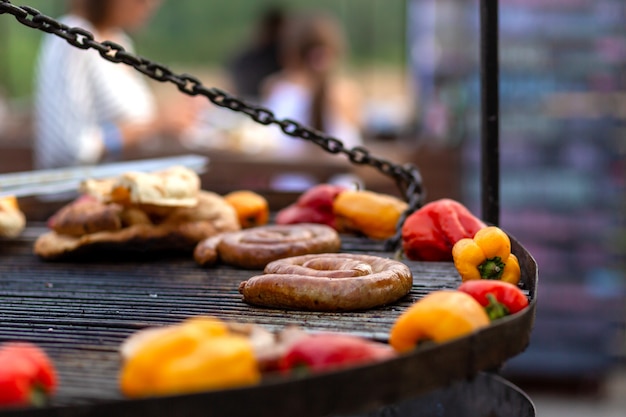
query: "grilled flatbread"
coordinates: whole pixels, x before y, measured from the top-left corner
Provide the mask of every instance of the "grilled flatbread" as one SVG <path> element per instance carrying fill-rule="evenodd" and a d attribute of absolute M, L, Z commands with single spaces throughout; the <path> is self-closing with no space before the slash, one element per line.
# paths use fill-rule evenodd
<path fill-rule="evenodd" d="M 157 213 L 146 211 L 143 205 L 125 207 L 116 203 L 107 203 L 90 198 L 86 201 L 77 201 L 61 209 L 50 221 L 51 231 L 39 237 L 35 243 L 34 253 L 45 259 L 53 260 L 105 250 L 142 252 L 154 250 L 191 251 L 199 241 L 222 232 L 237 231 L 240 227 L 235 210 L 218 194 L 207 191 L 199 191 L 196 198 L 197 204 L 192 207 L 161 207 Z"/>
<path fill-rule="evenodd" d="M 169 207 L 193 207 L 197 205 L 197 196 L 200 189 L 200 179 L 196 173 L 182 166 L 176 166 L 171 168 L 154 173 L 130 172 L 124 174 L 117 178 L 97 180 L 92 179 L 84 181 L 80 188 L 82 192 L 93 196 L 101 201 L 118 203 L 124 205 L 139 204 Z"/>
<path fill-rule="evenodd" d="M 10 238 L 18 236 L 24 229 L 26 222 L 25 216 L 19 207 L 16 197 L 12 196 L 0 197 L 0 237 L 8 237 Z"/>

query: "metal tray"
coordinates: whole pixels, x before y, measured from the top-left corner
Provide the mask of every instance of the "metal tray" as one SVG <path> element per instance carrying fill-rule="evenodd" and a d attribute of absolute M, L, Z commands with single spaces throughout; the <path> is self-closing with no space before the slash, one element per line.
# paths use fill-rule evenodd
<path fill-rule="evenodd" d="M 363 412 L 427 393 L 476 376 L 480 371 L 497 369 L 508 359 L 522 352 L 528 345 L 536 308 L 537 266 L 530 254 L 513 238 L 513 252 L 519 257 L 522 270 L 522 284 L 531 301 L 529 309 L 500 320 L 483 330 L 444 344 L 428 346 L 386 362 L 335 372 L 298 378 L 272 377 L 253 387 L 178 396 L 133 400 L 125 400 L 117 389 L 117 375 L 120 364 L 117 349 L 124 338 L 140 328 L 176 322 L 193 315 L 213 315 L 223 319 L 257 323 L 274 330 L 294 323 L 310 330 L 341 331 L 385 341 L 396 317 L 415 301 L 433 290 L 458 287 L 460 279 L 452 263 L 406 262 L 414 273 L 414 285 L 409 295 L 393 305 L 361 312 L 339 313 L 314 313 L 251 307 L 242 302 L 237 291 L 238 284 L 255 273 L 224 266 L 214 269 L 201 268 L 189 257 L 119 257 L 76 263 L 46 263 L 32 254 L 33 240 L 45 230 L 42 225 L 28 227 L 19 239 L 0 243 L 0 341 L 20 339 L 33 342 L 43 347 L 56 363 L 60 378 L 60 388 L 50 407 L 0 412 L 1 416 L 129 416 L 144 415 L 167 416 L 325 416 Z M 343 235 L 342 251 L 388 256 L 380 242 Z"/>

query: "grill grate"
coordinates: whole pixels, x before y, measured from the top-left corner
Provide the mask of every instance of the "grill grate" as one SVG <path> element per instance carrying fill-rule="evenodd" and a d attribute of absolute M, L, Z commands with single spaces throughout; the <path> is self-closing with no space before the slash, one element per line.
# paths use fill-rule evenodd
<path fill-rule="evenodd" d="M 115 261 L 94 260 L 77 263 L 45 263 L 32 254 L 34 239 L 46 230 L 42 224 L 32 224 L 19 239 L 0 242 L 0 340 L 23 340 L 37 343 L 49 353 L 57 366 L 61 384 L 52 406 L 41 410 L 29 409 L 22 412 L 0 412 L 1 416 L 64 417 L 80 415 L 129 417 L 138 415 L 233 416 L 285 417 L 290 416 L 316 417 L 367 410 L 431 391 L 474 376 L 481 370 L 494 369 L 528 345 L 536 307 L 537 265 L 528 252 L 513 239 L 513 247 L 522 267 L 522 282 L 531 300 L 530 309 L 503 319 L 476 333 L 439 345 L 431 345 L 382 363 L 300 378 L 271 378 L 256 387 L 123 402 L 117 386 L 117 376 L 120 365 L 117 348 L 124 339 L 136 330 L 150 326 L 174 323 L 193 315 L 213 315 L 226 320 L 257 323 L 275 331 L 293 323 L 312 331 L 338 331 L 384 340 L 397 316 L 413 302 L 433 290 L 458 287 L 460 279 L 452 263 L 407 262 L 414 275 L 414 285 L 409 295 L 393 305 L 361 312 L 339 313 L 314 313 L 250 307 L 241 301 L 237 289 L 240 282 L 257 273 L 224 266 L 214 269 L 202 269 L 189 257 L 156 256 L 131 259 L 110 253 L 106 254 Z M 342 251 L 388 256 L 381 242 L 344 236 Z"/>
<path fill-rule="evenodd" d="M 258 273 L 224 266 L 212 269 L 200 268 L 189 256 L 134 260 L 115 258 L 115 262 L 97 261 L 75 263 L 43 262 L 32 254 L 32 245 L 35 238 L 46 230 L 42 227 L 29 227 L 19 240 L 3 243 L 0 253 L 0 340 L 26 340 L 39 344 L 48 352 L 58 367 L 61 382 L 58 394 L 54 399 L 54 405 L 67 405 L 121 398 L 117 386 L 119 363 L 117 348 L 124 338 L 141 328 L 178 322 L 190 316 L 211 315 L 227 320 L 260 324 L 273 331 L 294 323 L 313 331 L 340 331 L 386 341 L 388 332 L 399 312 L 430 291 L 443 288 L 456 288 L 460 279 L 451 263 L 429 263 L 407 262 L 414 274 L 414 285 L 410 294 L 394 305 L 360 312 L 326 313 L 291 311 L 253 307 L 243 303 L 237 289 L 240 282 Z M 383 251 L 383 243 L 354 237 L 344 237 L 342 251 L 390 256 Z"/>

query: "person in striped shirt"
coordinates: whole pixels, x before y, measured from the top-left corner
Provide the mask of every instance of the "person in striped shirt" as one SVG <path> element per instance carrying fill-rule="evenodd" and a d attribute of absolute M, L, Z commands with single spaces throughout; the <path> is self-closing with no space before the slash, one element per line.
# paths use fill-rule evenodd
<path fill-rule="evenodd" d="M 35 86 L 34 130 L 35 136 L 33 151 L 35 168 L 40 169 L 93 164 L 119 158 L 125 148 L 134 146 L 156 137 L 167 136 L 176 136 L 190 126 L 195 120 L 194 106 L 188 101 L 183 105 L 177 103 L 165 109 L 157 105 L 155 98 L 146 81 L 140 73 L 128 66 L 109 62 L 101 58 L 96 50 L 79 50 L 58 37 L 49 34 L 43 41 L 39 54 Z M 159 4 L 160 0 L 70 0 L 68 13 L 59 20 L 70 27 L 81 27 L 93 33 L 97 41 L 110 40 L 121 45 L 130 52 L 134 52 L 132 39 L 126 34 L 143 26 Z"/>

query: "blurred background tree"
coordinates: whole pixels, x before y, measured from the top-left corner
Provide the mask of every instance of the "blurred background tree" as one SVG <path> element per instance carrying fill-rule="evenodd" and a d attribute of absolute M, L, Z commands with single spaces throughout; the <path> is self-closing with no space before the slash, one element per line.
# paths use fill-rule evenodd
<path fill-rule="evenodd" d="M 315 8 L 329 10 L 335 14 L 343 24 L 349 40 L 350 50 L 348 66 L 354 68 L 390 68 L 402 70 L 405 63 L 405 40 L 406 0 L 257 0 L 253 2 L 249 0 L 184 0 L 165 2 L 151 22 L 136 38 L 138 53 L 173 68 L 196 69 L 202 73 L 221 68 L 233 54 L 249 40 L 257 18 L 268 6 L 280 6 L 289 11 Z M 31 92 L 35 57 L 43 33 L 23 27 L 8 16 L 0 19 L 0 50 L 4 52 L 0 63 L 0 84 L 11 98 L 29 97 Z M 13 4 L 31 6 L 48 15 L 56 17 L 64 12 L 66 0 L 14 0 Z"/>

